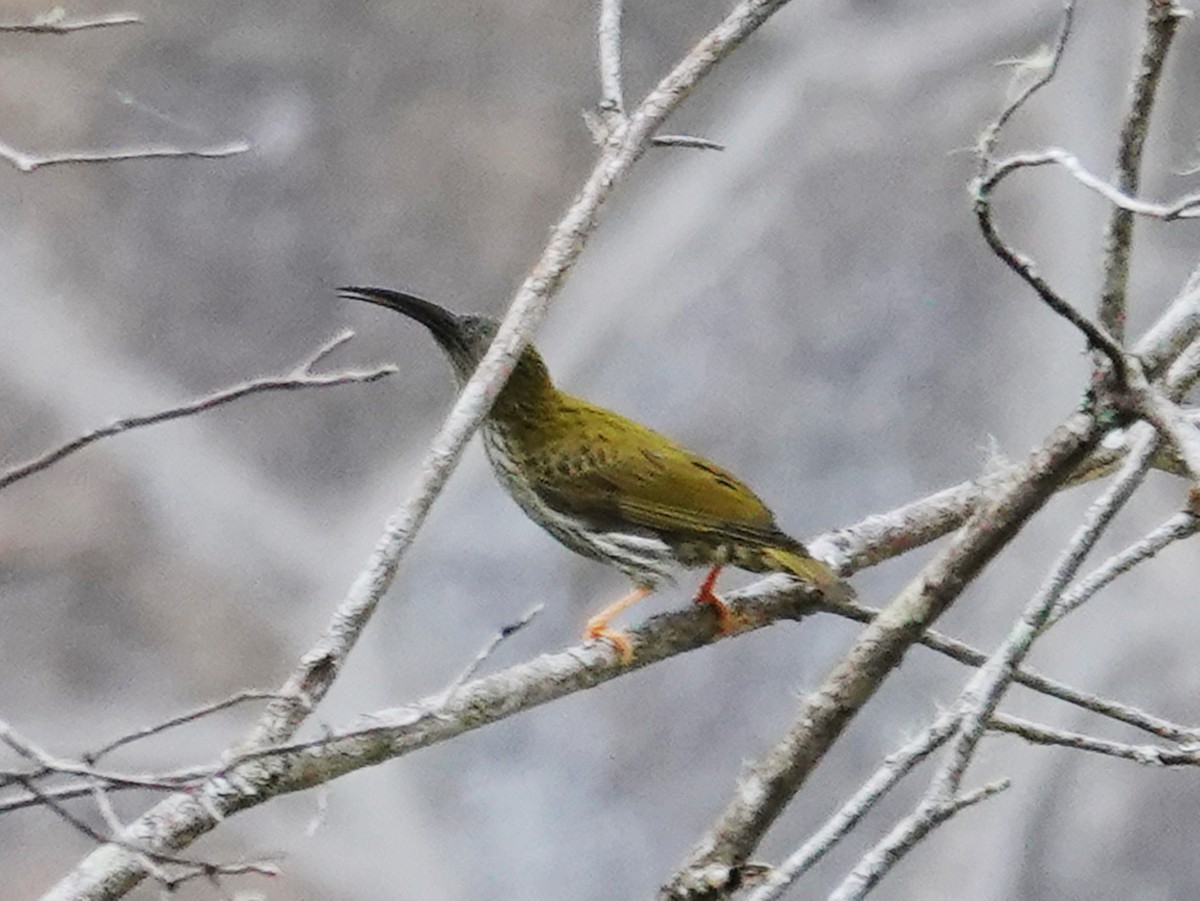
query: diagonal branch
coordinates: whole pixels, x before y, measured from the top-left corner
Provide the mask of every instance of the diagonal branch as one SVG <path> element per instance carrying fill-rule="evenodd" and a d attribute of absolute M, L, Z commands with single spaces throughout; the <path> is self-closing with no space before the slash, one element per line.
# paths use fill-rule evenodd
<path fill-rule="evenodd" d="M 1096 542 L 1141 483 L 1148 470 L 1153 449 L 1151 441 L 1130 455 L 1116 479 L 1086 513 L 1082 524 L 1002 645 L 976 673 L 963 691 L 958 705 L 963 717 L 958 734 L 952 742 L 946 761 L 932 781 L 931 790 L 942 801 L 957 792 L 987 720 L 991 717 L 1012 679 L 1013 671 L 1021 664 L 1049 619 L 1063 592 Z"/>
<path fill-rule="evenodd" d="M 395 365 L 387 364 L 363 371 L 352 370 L 325 374 L 314 373 L 311 368 L 333 349 L 351 338 L 354 333 L 347 330 L 330 341 L 304 363 L 285 375 L 258 378 L 213 393 L 176 407 L 147 414 L 123 418 L 88 432 L 58 447 L 0 473 L 0 490 L 21 479 L 45 470 L 69 456 L 99 441 L 128 431 L 199 414 L 254 394 L 276 391 L 287 391 L 376 381 L 399 371 Z"/>
<path fill-rule="evenodd" d="M 1046 624 L 1062 592 L 1091 548 L 1142 480 L 1149 467 L 1154 443 L 1148 441 L 1126 461 L 1118 478 L 1088 511 L 1083 523 L 1000 647 L 967 683 L 954 709 L 960 723 L 942 762 L 916 809 L 864 855 L 831 896 L 841 901 L 856 901 L 866 896 L 919 841 L 947 820 L 947 812 L 955 807 L 962 780 L 986 728 L 1019 666 Z"/>
<path fill-rule="evenodd" d="M 1195 266 L 1184 286 L 1167 308 L 1134 345 L 1133 352 L 1141 361 L 1145 372 L 1152 379 L 1158 378 L 1200 334 L 1200 266 Z M 1182 395 L 1175 393 L 1174 386 L 1178 379 L 1172 380 L 1168 375 L 1167 384 L 1172 387 L 1171 398 L 1177 399 Z"/>
<path fill-rule="evenodd" d="M 1142 153 L 1163 68 L 1175 31 L 1186 14 L 1173 0 L 1144 0 L 1147 9 L 1146 24 L 1138 69 L 1130 87 L 1128 108 L 1122 125 L 1118 147 L 1116 188 L 1126 196 L 1136 196 L 1139 190 Z M 1104 283 L 1098 307 L 1099 322 L 1118 342 L 1124 338 L 1126 297 L 1133 228 L 1133 211 L 1118 205 L 1112 210 L 1106 232 L 1106 245 L 1104 255 Z"/>
<path fill-rule="evenodd" d="M 954 795 L 931 806 L 926 810 L 919 810 L 902 820 L 874 847 L 862 859 L 858 868 L 829 895 L 829 901 L 858 901 L 868 893 L 878 880 L 865 885 L 854 879 L 861 873 L 886 873 L 892 865 L 910 851 L 927 832 L 941 825 L 966 807 L 987 799 L 1010 787 L 1009 780 L 999 780 L 967 793 Z M 918 830 L 917 825 L 925 827 L 924 832 Z"/>
<path fill-rule="evenodd" d="M 957 727 L 957 717 L 948 712 L 942 714 L 920 734 L 885 759 L 883 764 L 843 806 L 815 833 L 777 868 L 772 871 L 746 901 L 778 901 L 792 884 L 831 851 L 901 779 L 947 741 Z"/>
<path fill-rule="evenodd" d="M 1088 600 L 1099 590 L 1135 566 L 1150 559 L 1170 544 L 1188 538 L 1200 531 L 1200 517 L 1188 510 L 1176 514 L 1142 539 L 1112 557 L 1063 595 L 1047 622 L 1047 626 L 1052 625 Z"/>
<path fill-rule="evenodd" d="M 952 541 L 880 612 L 814 692 L 805 698 L 788 733 L 746 772 L 732 800 L 659 895 L 663 899 L 713 899 L 740 880 L 739 869 L 833 743 L 899 663 L 905 652 L 1036 512 L 1100 438 L 1101 429 L 1090 415 L 1079 413 L 1058 428 L 1024 463 L 1019 476 L 997 490 Z"/>

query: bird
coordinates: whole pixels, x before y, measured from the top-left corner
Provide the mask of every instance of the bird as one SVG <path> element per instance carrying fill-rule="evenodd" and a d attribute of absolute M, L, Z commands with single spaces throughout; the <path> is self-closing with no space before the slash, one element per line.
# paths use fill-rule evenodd
<path fill-rule="evenodd" d="M 774 514 L 752 490 L 725 469 L 645 425 L 558 389 L 541 355 L 531 344 L 522 352 L 481 427 L 486 455 L 497 479 L 523 512 L 567 548 L 581 555 L 616 567 L 630 577 L 633 589 L 589 619 L 583 637 L 609 641 L 624 664 L 634 659 L 631 638 L 610 624 L 614 617 L 675 578 L 680 569 L 708 567 L 694 601 L 713 606 L 722 632 L 735 627 L 731 612 L 713 591 L 719 573 L 725 565 L 756 573 L 780 572 L 791 575 L 833 602 L 847 602 L 854 594 L 835 572 L 777 525 Z M 398 312 L 426 327 L 449 359 L 459 389 L 466 383 L 490 346 L 500 323 L 491 317 L 455 312 L 411 294 L 377 287 L 342 287 L 338 297 L 373 304 Z"/>

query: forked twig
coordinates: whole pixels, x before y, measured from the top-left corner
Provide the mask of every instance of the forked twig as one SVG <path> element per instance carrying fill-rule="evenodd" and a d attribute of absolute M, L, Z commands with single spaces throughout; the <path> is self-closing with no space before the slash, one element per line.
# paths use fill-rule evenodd
<path fill-rule="evenodd" d="M 0 489 L 31 475 L 45 470 L 69 456 L 103 439 L 136 429 L 191 416 L 214 409 L 253 394 L 372 382 L 398 372 L 396 365 L 386 364 L 367 370 L 352 370 L 323 374 L 311 372 L 314 365 L 354 335 L 347 329 L 325 344 L 313 355 L 289 373 L 281 376 L 257 378 L 213 393 L 178 406 L 148 414 L 126 417 L 85 433 L 61 445 L 0 473 Z"/>

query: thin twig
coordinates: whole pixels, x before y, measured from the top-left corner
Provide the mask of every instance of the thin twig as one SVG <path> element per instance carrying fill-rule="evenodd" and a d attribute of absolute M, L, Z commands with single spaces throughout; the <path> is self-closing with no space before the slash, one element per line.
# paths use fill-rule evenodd
<path fill-rule="evenodd" d="M 60 8 L 52 12 L 26 23 L 0 23 L 0 32 L 17 33 L 64 35 L 83 30 L 104 28 L 144 23 L 142 17 L 134 13 L 119 13 L 89 18 L 67 19 Z"/>
<path fill-rule="evenodd" d="M 829 895 L 829 901 L 858 901 L 867 895 L 898 860 L 913 849 L 924 835 L 914 827 L 918 815 L 928 822 L 928 829 L 935 829 L 964 808 L 988 799 L 1008 788 L 1010 783 L 1006 778 L 962 794 L 956 794 L 925 811 L 914 812 L 902 820 L 873 848 L 860 859 L 855 867 Z"/>
<path fill-rule="evenodd" d="M 598 30 L 598 44 L 601 87 L 601 98 L 599 106 L 602 114 L 613 114 L 624 117 L 624 102 L 622 72 L 622 0 L 601 0 Z"/>
<path fill-rule="evenodd" d="M 1165 739 L 1191 742 L 1200 740 L 1200 727 L 1187 726 L 1169 721 L 1141 709 L 1116 700 L 1080 690 L 1033 670 L 1017 668 L 1012 680 L 1032 691 L 1094 713 Z M 977 648 L 930 628 L 919 639 L 920 644 L 955 661 L 974 667 L 981 667 L 989 656 Z M 879 611 L 856 604 L 840 604 L 835 607 L 822 606 L 821 610 L 846 617 L 858 622 L 869 623 L 877 616 Z"/>
<path fill-rule="evenodd" d="M 979 163 L 979 176 L 984 176 L 988 170 L 1001 132 L 1009 120 L 1032 96 L 1051 82 L 1056 75 L 1072 31 L 1075 5 L 1075 0 L 1069 0 L 1065 4 L 1058 34 L 1049 59 L 1040 76 L 1028 83 L 1001 112 L 997 117 L 983 132 L 977 144 L 976 152 Z"/>
<path fill-rule="evenodd" d="M 990 731 L 1015 735 L 1035 744 L 1066 747 L 1133 761 L 1146 766 L 1175 767 L 1200 765 L 1200 748 L 1194 745 L 1181 748 L 1171 748 L 1155 745 L 1137 745 L 1122 743 L 1048 726 L 1025 719 L 997 712 L 986 727 Z"/>
<path fill-rule="evenodd" d="M 143 848 L 127 842 L 115 836 L 106 836 L 72 813 L 55 799 L 42 792 L 32 780 L 23 780 L 23 787 L 38 798 L 41 805 L 50 810 L 86 837 L 101 846 L 118 845 L 124 852 L 137 858 L 147 872 L 169 891 L 194 878 L 221 874 L 226 876 L 256 874 L 271 876 L 278 875 L 278 868 L 265 862 L 248 862 L 225 864 L 190 859 Z M 183 868 L 185 872 L 177 876 L 170 876 L 162 868 L 163 864 Z"/>
<path fill-rule="evenodd" d="M 53 773 L 85 777 L 114 785 L 171 791 L 180 789 L 180 780 L 147 775 L 125 774 L 100 770 L 90 765 L 74 761 L 58 759 L 21 734 L 8 721 L 0 720 L 0 741 L 39 768 L 36 772 L 18 772 L 0 771 L 0 787 L 14 783 L 25 784 L 29 781 Z"/>
<path fill-rule="evenodd" d="M 220 767 L 212 765 L 156 774 L 153 778 L 173 785 L 172 791 L 198 783 L 211 776 Z M 42 787 L 41 794 L 61 801 L 72 800 L 93 795 L 94 780 L 85 778 L 80 781 L 52 787 Z M 36 797 L 27 794 L 0 799 L 0 814 L 35 807 L 40 803 Z M 124 784 L 107 784 L 104 789 L 108 792 L 137 791 L 148 790 L 140 786 Z M 21 778 L 43 778 L 38 773 L 20 773 Z M 6 780 L 6 785 L 16 783 L 16 779 Z"/>
<path fill-rule="evenodd" d="M 41 769 L 35 772 L 13 771 L 0 770 L 0 787 L 16 783 L 24 784 L 27 780 L 43 778 L 51 773 L 82 777 L 108 785 L 159 791 L 176 791 L 199 780 L 195 777 L 184 779 L 172 779 L 150 774 L 129 774 L 100 769 L 74 761 L 62 760 L 48 756 L 39 762 Z"/>
<path fill-rule="evenodd" d="M 860 860 L 854 869 L 829 896 L 829 901 L 860 901 L 878 882 L 894 863 L 912 849 L 923 836 L 912 827 L 917 816 L 917 812 L 902 820 Z M 964 808 L 987 799 L 1007 789 L 1011 785 L 1008 779 L 992 782 L 965 794 L 958 794 L 937 804 L 921 814 L 927 820 L 930 829 L 940 826 Z"/>
<path fill-rule="evenodd" d="M 1133 352 L 1142 362 L 1144 370 L 1149 378 L 1155 379 L 1180 356 L 1182 352 L 1200 336 L 1200 266 L 1196 266 L 1182 289 L 1159 318 L 1150 326 L 1134 346 Z M 1181 397 L 1172 390 L 1168 392 L 1172 399 L 1177 400 Z"/>
<path fill-rule="evenodd" d="M 1195 535 L 1200 529 L 1200 517 L 1187 510 L 1176 514 L 1143 538 L 1110 558 L 1086 577 L 1078 582 L 1074 588 L 1064 594 L 1046 624 L 1051 625 L 1087 601 L 1102 588 L 1137 565 L 1150 559 L 1171 544 Z"/>
<path fill-rule="evenodd" d="M 106 785 L 98 780 L 93 780 L 91 785 L 93 798 L 111 834 L 116 834 L 124 827 L 112 806 Z"/>
<path fill-rule="evenodd" d="M 135 429 L 196 415 L 253 394 L 372 382 L 398 372 L 398 368 L 390 363 L 366 371 L 351 370 L 325 374 L 311 373 L 311 366 L 349 338 L 343 333 L 325 345 L 314 355 L 290 373 L 280 376 L 258 378 L 218 391 L 182 405 L 148 414 L 123 418 L 84 434 L 60 446 L 0 473 L 0 490 L 27 476 L 43 471 L 69 456 L 100 440 Z"/>
<path fill-rule="evenodd" d="M 1063 592 L 1096 542 L 1142 481 L 1148 470 L 1153 448 L 1151 441 L 1131 452 L 1114 481 L 1087 511 L 1082 524 L 1073 536 L 1051 571 L 999 648 L 971 679 L 960 696 L 958 706 L 963 716 L 959 731 L 947 753 L 947 760 L 931 782 L 931 793 L 941 802 L 956 792 L 976 747 L 986 721 L 994 712 L 1012 678 L 1012 674 L 1021 663 L 1044 627 Z"/>
<path fill-rule="evenodd" d="M 1164 64 L 1176 30 L 1186 13 L 1171 0 L 1148 0 L 1146 21 L 1138 68 L 1130 87 L 1128 106 L 1120 132 L 1116 170 L 1116 190 L 1127 196 L 1135 196 L 1139 191 L 1142 154 Z M 1133 209 L 1117 204 L 1111 212 L 1107 228 L 1104 256 L 1104 282 L 1098 308 L 1099 323 L 1120 343 L 1124 338 L 1126 298 L 1132 242 Z"/>
<path fill-rule="evenodd" d="M 1120 210 L 1130 214 L 1167 221 L 1200 217 L 1200 194 L 1190 194 L 1168 204 L 1162 204 L 1141 200 L 1088 171 L 1074 155 L 1060 148 L 1050 148 L 1040 151 L 1013 155 L 995 164 L 981 184 L 989 190 L 1013 172 L 1020 169 L 1056 165 L 1064 169 L 1081 184 L 1103 197 Z"/>
<path fill-rule="evenodd" d="M 344 328 L 313 352 L 307 360 L 302 362 L 295 368 L 294 372 L 311 374 L 317 365 L 328 357 L 341 347 L 353 339 L 355 333 L 352 329 Z"/>
<path fill-rule="evenodd" d="M 835 814 L 795 852 L 769 874 L 761 885 L 750 894 L 745 901 L 778 901 L 795 880 L 808 871 L 847 835 L 862 819 L 900 780 L 938 748 L 952 735 L 957 726 L 957 718 L 950 712 L 942 714 L 928 727 L 901 748 L 886 758 L 881 766 Z"/>
<path fill-rule="evenodd" d="M 1034 290 L 1044 303 L 1083 332 L 1091 348 L 1102 351 L 1111 361 L 1114 374 L 1120 383 L 1124 382 L 1125 363 L 1121 347 L 1104 328 L 1086 318 L 1058 293 L 1037 272 L 1033 261 L 1010 246 L 1001 238 L 992 220 L 991 199 L 995 187 L 1008 175 L 1021 167 L 996 170 L 994 153 L 1001 131 L 1015 113 L 1037 92 L 1049 84 L 1057 73 L 1072 31 L 1075 1 L 1069 0 L 1065 5 L 1058 35 L 1048 64 L 1043 73 L 1016 96 L 984 131 L 975 148 L 980 170 L 970 186 L 975 214 L 984 237 L 992 251 Z"/>
<path fill-rule="evenodd" d="M 652 145 L 666 147 L 679 147 L 705 150 L 722 151 L 726 150 L 727 145 L 701 137 L 686 135 L 662 135 L 652 138 Z"/>
<path fill-rule="evenodd" d="M 32 172 L 38 169 L 64 164 L 95 163 L 162 158 L 223 158 L 247 152 L 252 148 L 248 142 L 239 141 L 213 147 L 187 148 L 165 145 L 106 151 L 85 151 L 44 154 L 33 154 L 20 150 L 0 140 L 0 159 L 5 159 L 21 172 Z"/>
<path fill-rule="evenodd" d="M 92 827 L 85 821 L 77 817 L 55 799 L 44 795 L 36 784 L 34 780 L 23 778 L 18 780 L 27 791 L 38 798 L 41 805 L 50 810 L 87 838 L 98 844 L 104 844 L 110 839 Z M 141 849 L 129 849 L 138 854 L 145 854 Z"/>
<path fill-rule="evenodd" d="M 538 615 L 544 610 L 544 604 L 538 603 L 532 607 L 518 620 L 503 627 L 493 634 L 480 650 L 476 656 L 452 682 L 445 690 L 448 696 L 457 691 L 462 685 L 475 676 L 481 666 L 494 652 L 499 645 L 525 628 Z"/>
<path fill-rule="evenodd" d="M 237 705 L 254 700 L 271 700 L 278 697 L 277 693 L 257 690 L 243 690 L 226 699 L 201 706 L 153 725 L 141 728 L 135 731 L 119 737 L 84 755 L 83 760 L 93 763 L 119 748 L 129 744 L 211 715 Z"/>

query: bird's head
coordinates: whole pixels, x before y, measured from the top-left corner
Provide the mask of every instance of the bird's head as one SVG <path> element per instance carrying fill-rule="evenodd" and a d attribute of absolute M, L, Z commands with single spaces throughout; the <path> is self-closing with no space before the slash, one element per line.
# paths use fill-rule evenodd
<path fill-rule="evenodd" d="M 498 322 L 492 318 L 478 315 L 458 314 L 416 296 L 381 288 L 346 287 L 338 289 L 338 296 L 344 299 L 364 301 L 394 310 L 426 326 L 450 359 L 459 386 L 466 382 L 485 354 L 497 331 Z"/>

